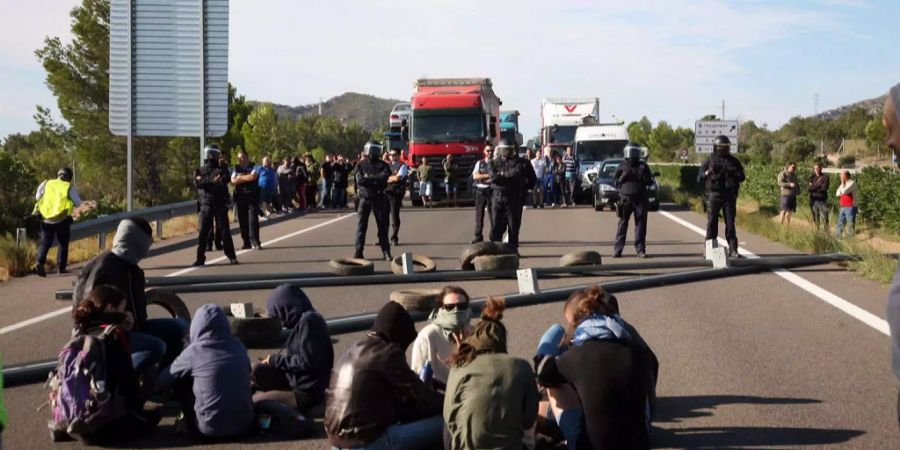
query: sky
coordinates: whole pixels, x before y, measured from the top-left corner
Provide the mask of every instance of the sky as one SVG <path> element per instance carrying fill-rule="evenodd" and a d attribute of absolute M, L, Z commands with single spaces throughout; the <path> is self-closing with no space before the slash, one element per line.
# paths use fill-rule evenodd
<path fill-rule="evenodd" d="M 490 77 L 505 109 L 518 109 L 525 137 L 538 134 L 542 97 L 600 97 L 601 120 L 639 120 L 642 116 L 692 128 L 694 121 L 707 114 L 720 114 L 723 99 L 726 119 L 754 120 L 775 129 L 795 115 L 813 115 L 818 93 L 818 112 L 880 95 L 900 80 L 900 59 L 897 52 L 899 2 L 891 0 L 745 1 L 695 0 L 599 0 L 591 1 L 557 0 L 480 1 L 476 0 L 231 0 L 230 13 L 229 79 L 246 98 L 292 105 L 314 103 L 349 91 L 408 100 L 415 80 L 422 77 Z M 35 105 L 55 107 L 55 100 L 44 83 L 45 73 L 33 53 L 48 35 L 71 40 L 69 11 L 78 0 L 0 0 L 0 111 L 0 136 L 33 130 Z"/>

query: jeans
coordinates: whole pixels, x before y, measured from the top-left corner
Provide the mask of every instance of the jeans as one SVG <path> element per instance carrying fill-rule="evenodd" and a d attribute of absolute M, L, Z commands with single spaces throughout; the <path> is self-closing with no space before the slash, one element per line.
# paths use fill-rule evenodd
<path fill-rule="evenodd" d="M 817 229 L 823 224 L 826 231 L 829 227 L 829 212 L 827 204 L 824 200 L 811 200 L 810 205 L 814 223 Z"/>
<path fill-rule="evenodd" d="M 344 208 L 347 204 L 347 186 L 334 186 L 331 196 L 331 204 L 332 208 L 339 209 Z"/>
<path fill-rule="evenodd" d="M 332 181 L 325 181 L 323 184 L 322 196 L 321 201 L 321 207 L 333 207 L 332 203 L 333 183 Z"/>
<path fill-rule="evenodd" d="M 583 411 L 579 408 L 571 408 L 560 412 L 560 416 L 556 417 L 548 407 L 548 419 L 554 420 L 559 427 L 568 444 L 567 448 L 573 450 L 575 449 L 582 432 Z M 561 343 L 565 335 L 565 330 L 560 324 L 554 324 L 543 334 L 539 342 L 537 350 L 537 355 L 558 356 L 565 352 L 568 348 L 567 344 Z"/>
<path fill-rule="evenodd" d="M 840 207 L 836 231 L 836 237 L 840 239 L 842 237 L 844 226 L 848 225 L 848 236 L 851 237 L 854 235 L 854 229 L 855 219 L 857 212 L 857 207 Z"/>
<path fill-rule="evenodd" d="M 36 261 L 38 265 L 42 266 L 46 263 L 47 255 L 54 242 L 54 238 L 58 242 L 59 246 L 57 257 L 57 266 L 59 271 L 65 271 L 67 266 L 70 235 L 70 226 L 73 221 L 70 217 L 59 223 L 50 223 L 42 222 L 40 225 L 40 241 Z"/>
<path fill-rule="evenodd" d="M 188 334 L 189 324 L 186 320 L 178 318 L 148 319 L 142 326 L 140 332 L 130 332 L 128 336 L 132 352 L 132 362 L 136 371 L 140 373 L 152 364 L 157 364 L 160 368 L 168 366 L 182 352 L 184 345 L 184 337 Z"/>
<path fill-rule="evenodd" d="M 537 355 L 545 355 L 558 356 L 564 352 L 568 347 L 562 343 L 562 341 L 565 335 L 565 330 L 560 324 L 554 324 L 543 334 L 539 342 L 537 350 Z"/>
<path fill-rule="evenodd" d="M 564 192 L 564 199 L 566 205 L 574 205 L 574 192 L 576 185 L 577 178 L 573 174 L 571 177 L 567 175 L 563 186 Z"/>
<path fill-rule="evenodd" d="M 398 449 L 409 450 L 429 450 L 440 446 L 442 442 L 443 424 L 443 418 L 440 414 L 432 417 L 409 423 L 390 425 L 381 437 L 366 446 L 353 448 L 352 450 L 394 450 Z"/>
<path fill-rule="evenodd" d="M 554 178 L 553 174 L 546 174 L 543 179 L 542 187 L 543 191 L 543 196 L 544 204 L 548 205 L 552 203 L 553 188 Z"/>

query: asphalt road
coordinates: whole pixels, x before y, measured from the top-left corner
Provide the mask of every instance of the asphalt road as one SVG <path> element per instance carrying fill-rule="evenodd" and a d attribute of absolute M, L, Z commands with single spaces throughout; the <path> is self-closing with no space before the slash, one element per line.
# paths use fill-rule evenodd
<path fill-rule="evenodd" d="M 772 272 L 762 274 L 618 294 L 623 317 L 637 327 L 660 359 L 659 412 L 652 441 L 658 448 L 900 448 L 896 414 L 897 381 L 890 372 L 888 336 Z M 152 256 L 142 262 L 148 276 L 278 272 L 327 270 L 327 261 L 336 256 L 352 256 L 356 221 L 353 213 L 322 212 L 265 224 L 262 230 L 264 249 L 240 253 L 241 266 L 217 264 L 185 272 L 194 257 L 193 239 L 171 240 L 155 244 Z M 70 286 L 73 276 L 51 276 L 46 279 L 24 278 L 0 285 L 0 347 L 5 365 L 54 357 L 68 336 L 70 319 L 65 313 L 21 327 L 23 321 L 68 307 L 69 303 L 52 300 L 55 289 Z M 611 256 L 616 219 L 613 213 L 583 208 L 525 210 L 521 250 L 523 267 L 554 266 L 563 253 L 590 248 Z M 474 213 L 471 208 L 405 209 L 402 215 L 401 246 L 393 252 L 410 251 L 432 257 L 440 269 L 457 269 L 459 253 L 471 238 Z M 45 426 L 49 413 L 34 411 L 46 398 L 41 385 L 8 388 L 4 394 L 12 423 L 2 438 L 7 449 L 74 448 L 76 444 L 51 444 Z M 887 286 L 860 279 L 834 265 L 793 271 L 805 280 L 883 320 Z M 314 288 L 306 290 L 325 318 L 377 310 L 398 285 Z M 660 213 L 650 213 L 648 251 L 652 259 L 675 260 L 699 257 L 703 250 L 702 235 Z M 562 318 L 560 303 L 509 310 L 505 319 L 510 335 L 510 353 L 529 359 L 543 330 Z M 204 303 L 252 302 L 264 308 L 267 291 L 246 291 L 233 293 L 186 294 L 182 297 L 192 310 Z M 166 417 L 156 435 L 130 443 L 135 448 L 203 447 L 198 443 L 172 435 L 172 417 Z M 217 448 L 327 448 L 321 432 L 308 440 L 280 442 L 258 438 Z M 460 283 L 474 297 L 515 292 L 514 279 Z M 761 256 L 797 253 L 785 247 L 745 233 L 738 233 L 743 247 Z M 541 280 L 542 289 L 639 274 L 633 273 L 591 278 Z M 664 208 L 681 220 L 702 227 L 705 219 L 695 213 Z M 339 336 L 335 351 L 339 354 L 360 334 Z M 622 262 L 637 262 L 629 246 Z M 375 262 L 376 271 L 389 271 L 388 262 Z M 365 253 L 372 258 L 380 252 L 369 244 Z M 369 242 L 374 238 L 374 221 L 370 221 Z M 266 350 L 252 350 L 251 357 L 263 356 Z"/>

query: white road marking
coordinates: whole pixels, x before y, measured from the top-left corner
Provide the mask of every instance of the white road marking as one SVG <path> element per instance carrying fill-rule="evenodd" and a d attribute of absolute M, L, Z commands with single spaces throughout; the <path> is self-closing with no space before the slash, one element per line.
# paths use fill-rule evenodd
<path fill-rule="evenodd" d="M 0 329 L 0 335 L 6 334 L 26 327 L 67 313 L 71 311 L 72 307 L 66 307 L 23 321 L 1 328 Z M 335 218 L 322 223 L 287 234 L 262 243 L 267 246 L 331 224 L 348 217 L 355 216 L 355 213 L 350 213 Z M 201 268 L 202 267 L 190 267 L 176 271 L 164 276 L 169 277 L 182 275 Z M 227 261 L 227 257 L 223 256 L 212 260 L 207 263 L 209 265 L 224 261 Z M 236 252 L 237 255 L 246 254 L 254 249 L 246 249 Z"/>
<path fill-rule="evenodd" d="M 809 293 L 878 331 L 886 335 L 890 336 L 889 326 L 885 320 L 807 280 L 796 274 L 784 269 L 774 269 L 773 273 Z M 689 222 L 666 211 L 659 211 L 660 214 L 677 223 L 705 237 L 705 230 Z M 758 258 L 758 256 L 745 248 L 739 246 L 739 252 L 749 258 Z M 727 246 L 727 242 L 721 236 L 718 240 L 721 245 Z"/>

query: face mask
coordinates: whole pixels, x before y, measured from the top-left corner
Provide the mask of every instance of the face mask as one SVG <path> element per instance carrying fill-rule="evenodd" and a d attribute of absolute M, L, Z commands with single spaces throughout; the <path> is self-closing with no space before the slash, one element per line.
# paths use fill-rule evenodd
<path fill-rule="evenodd" d="M 441 308 L 438 309 L 436 314 L 432 313 L 431 321 L 442 329 L 445 337 L 449 338 L 450 333 L 459 330 L 470 323 L 471 315 L 471 308 L 459 309 L 451 311 Z"/>

